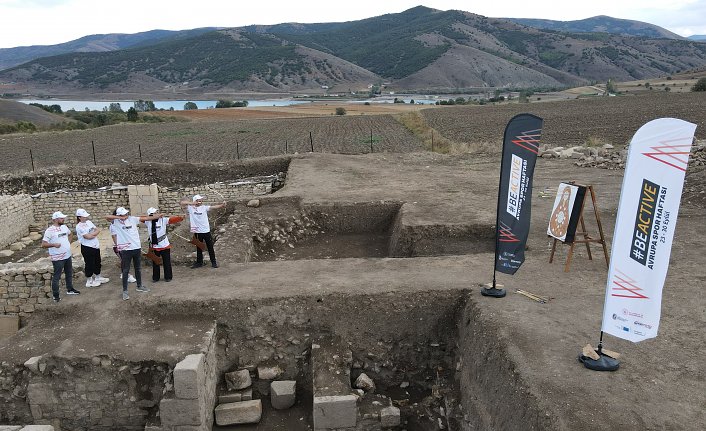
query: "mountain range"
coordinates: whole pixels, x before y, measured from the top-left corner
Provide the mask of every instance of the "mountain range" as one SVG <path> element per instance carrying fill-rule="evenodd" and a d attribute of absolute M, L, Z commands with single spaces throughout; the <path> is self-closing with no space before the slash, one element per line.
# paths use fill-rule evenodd
<path fill-rule="evenodd" d="M 334 91 L 360 90 L 381 83 L 394 90 L 439 91 L 451 89 L 482 87 L 563 87 L 603 81 L 653 78 L 706 65 L 706 43 L 690 41 L 651 24 L 602 17 L 570 22 L 492 18 L 456 10 L 442 11 L 420 6 L 399 13 L 340 23 L 257 25 L 226 29 L 200 29 L 171 33 L 140 33 L 133 38 L 105 35 L 82 41 L 81 50 L 90 51 L 88 45 L 100 47 L 103 52 L 71 52 L 35 59 L 0 71 L 0 90 L 50 94 L 119 93 L 184 94 L 258 92 L 307 92 L 324 87 Z M 0 62 L 5 60 L 0 49 Z"/>

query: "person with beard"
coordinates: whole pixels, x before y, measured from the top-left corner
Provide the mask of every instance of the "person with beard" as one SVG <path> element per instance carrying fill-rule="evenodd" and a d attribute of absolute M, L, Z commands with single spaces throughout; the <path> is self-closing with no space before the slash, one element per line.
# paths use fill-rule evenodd
<path fill-rule="evenodd" d="M 66 216 L 60 211 L 55 211 L 52 216 L 52 223 L 46 230 L 43 237 L 41 246 L 48 249 L 48 253 L 53 265 L 53 274 L 51 284 L 53 299 L 56 303 L 60 301 L 59 290 L 59 285 L 62 272 L 65 274 L 65 282 L 68 295 L 77 295 L 81 292 L 73 288 L 73 272 L 71 251 L 70 247 L 71 241 L 71 232 L 68 227 L 64 224 Z"/>
<path fill-rule="evenodd" d="M 178 216 L 163 216 L 159 218 L 144 222 L 147 228 L 150 248 L 158 258 L 161 258 L 163 264 L 159 265 L 153 261 L 152 263 L 153 269 L 152 281 L 157 282 L 160 280 L 160 266 L 164 267 L 164 281 L 169 283 L 172 279 L 171 252 L 170 254 L 171 245 L 167 236 L 167 226 L 178 223 L 184 220 L 184 217 Z M 148 216 L 152 216 L 159 212 L 157 208 L 152 207 L 147 210 Z"/>
<path fill-rule="evenodd" d="M 76 228 L 76 234 L 81 245 L 81 253 L 85 261 L 86 288 L 97 287 L 104 283 L 108 283 L 109 279 L 101 276 L 101 257 L 100 244 L 98 239 L 101 229 L 97 228 L 89 218 L 90 214 L 83 208 L 79 208 L 76 212 L 77 221 Z"/>

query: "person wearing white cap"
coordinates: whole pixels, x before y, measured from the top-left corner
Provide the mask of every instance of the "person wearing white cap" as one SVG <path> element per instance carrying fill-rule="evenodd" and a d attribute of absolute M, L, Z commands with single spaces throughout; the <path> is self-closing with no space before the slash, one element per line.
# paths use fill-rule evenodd
<path fill-rule="evenodd" d="M 141 274 L 141 246 L 138 228 L 140 223 L 146 221 L 160 218 L 161 214 L 156 214 L 152 216 L 140 216 L 142 217 L 129 216 L 129 211 L 123 207 L 118 207 L 115 211 L 115 215 L 109 215 L 104 218 L 113 224 L 113 232 L 115 232 L 117 241 L 116 246 L 120 252 L 121 258 L 122 286 L 122 296 L 123 300 L 129 300 L 128 287 L 128 275 L 131 262 L 133 263 L 134 267 L 137 286 L 135 291 L 142 292 L 148 292 L 151 290 L 142 283 Z"/>
<path fill-rule="evenodd" d="M 84 259 L 85 267 L 84 271 L 87 279 L 86 283 L 86 287 L 97 287 L 109 281 L 109 279 L 101 276 L 101 257 L 99 240 L 98 239 L 101 229 L 97 228 L 89 219 L 90 215 L 85 209 L 79 208 L 76 212 L 77 221 L 76 228 L 76 234 L 81 245 L 81 253 Z"/>
<path fill-rule="evenodd" d="M 169 283 L 173 278 L 170 253 L 171 245 L 167 236 L 167 225 L 174 224 L 184 221 L 184 217 L 178 216 L 162 216 L 161 218 L 143 222 L 147 227 L 149 242 L 149 246 L 157 256 L 161 258 L 164 271 L 164 280 Z M 157 283 L 160 279 L 160 266 L 153 262 L 153 273 L 152 280 Z M 151 207 L 147 211 L 148 217 L 158 213 L 158 208 Z"/>
<path fill-rule="evenodd" d="M 210 261 L 213 268 L 218 268 L 213 245 L 213 240 L 210 231 L 210 226 L 208 218 L 208 213 L 210 210 L 223 208 L 227 205 L 225 201 L 220 204 L 212 205 L 203 205 L 204 196 L 197 194 L 189 202 L 189 199 L 182 199 L 180 202 L 181 207 L 188 213 L 190 222 L 191 230 L 199 241 L 205 242 L 208 252 Z M 203 251 L 197 246 L 197 257 L 196 261 L 191 267 L 195 268 L 203 266 Z"/>
<path fill-rule="evenodd" d="M 81 293 L 73 287 L 73 272 L 71 252 L 70 248 L 71 238 L 71 232 L 68 227 L 64 224 L 66 216 L 60 211 L 55 211 L 52 216 L 52 223 L 46 230 L 43 237 L 41 246 L 48 249 L 49 256 L 52 262 L 53 268 L 53 274 L 51 284 L 53 298 L 55 302 L 60 302 L 59 289 L 59 285 L 62 272 L 64 273 L 66 286 L 68 295 L 74 295 Z"/>
<path fill-rule="evenodd" d="M 109 225 L 109 229 L 113 243 L 113 250 L 114 252 L 122 263 L 122 258 L 121 253 L 118 249 L 117 244 L 117 236 L 115 227 L 112 223 Z M 136 281 L 135 277 L 132 274 L 128 273 L 128 283 L 135 283 Z M 116 210 L 114 210 L 112 215 L 116 215 Z M 119 277 L 122 279 L 122 272 Z M 121 264 L 118 266 L 121 267 Z"/>

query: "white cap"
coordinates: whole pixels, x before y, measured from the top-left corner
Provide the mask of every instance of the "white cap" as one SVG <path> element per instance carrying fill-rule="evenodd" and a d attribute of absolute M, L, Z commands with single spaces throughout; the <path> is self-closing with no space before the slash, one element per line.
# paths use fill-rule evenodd
<path fill-rule="evenodd" d="M 126 208 L 122 207 L 118 207 L 116 210 L 116 215 L 120 216 L 127 215 L 129 212 Z"/>
<path fill-rule="evenodd" d="M 67 216 L 60 211 L 57 211 L 52 214 L 52 220 L 62 218 L 66 218 Z"/>
<path fill-rule="evenodd" d="M 91 215 L 84 209 L 80 208 L 76 210 L 76 216 L 81 217 L 88 217 Z"/>
<path fill-rule="evenodd" d="M 152 215 L 158 212 L 158 209 L 154 207 L 150 207 L 149 209 L 148 207 L 147 213 L 148 215 Z"/>
<path fill-rule="evenodd" d="M 205 197 L 198 194 L 193 196 L 192 201 L 195 202 L 198 200 L 203 200 L 204 198 Z"/>

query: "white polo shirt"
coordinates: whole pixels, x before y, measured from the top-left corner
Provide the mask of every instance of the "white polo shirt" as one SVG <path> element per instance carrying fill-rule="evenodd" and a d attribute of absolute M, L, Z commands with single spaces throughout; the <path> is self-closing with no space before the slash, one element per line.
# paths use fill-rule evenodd
<path fill-rule="evenodd" d="M 117 249 L 121 251 L 126 250 L 135 250 L 141 248 L 140 237 L 139 238 L 138 226 L 140 222 L 139 218 L 134 216 L 129 216 L 126 220 L 116 219 L 113 221 L 112 226 L 111 233 L 117 235 Z"/>
<path fill-rule="evenodd" d="M 93 233 L 96 231 L 96 227 L 91 220 L 87 220 L 87 221 L 76 224 L 76 233 L 79 241 L 81 245 L 89 247 L 98 249 L 100 248 L 99 241 L 97 237 L 90 239 L 85 238 L 84 235 Z"/>
<path fill-rule="evenodd" d="M 188 205 L 187 210 L 189 215 L 191 230 L 191 232 L 196 233 L 206 233 L 210 232 L 210 226 L 208 218 L 208 213 L 210 210 L 211 206 L 207 205 L 202 205 L 198 206 Z"/>
<path fill-rule="evenodd" d="M 47 228 L 42 239 L 50 244 L 59 243 L 62 245 L 58 248 L 52 247 L 48 248 L 48 251 L 51 261 L 58 261 L 67 259 L 71 257 L 70 243 L 69 240 L 70 232 L 69 228 L 65 225 L 56 226 L 52 225 Z"/>

